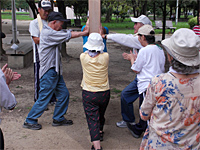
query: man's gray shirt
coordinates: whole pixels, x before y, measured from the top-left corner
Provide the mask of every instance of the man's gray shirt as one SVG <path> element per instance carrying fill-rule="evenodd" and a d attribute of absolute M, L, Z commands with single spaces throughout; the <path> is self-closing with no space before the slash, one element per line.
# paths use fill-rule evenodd
<path fill-rule="evenodd" d="M 4 74 L 0 68 L 0 113 L 1 111 L 1 107 L 3 107 L 8 110 L 13 109 L 16 105 L 17 103 L 15 97 L 11 92 L 9 89 L 8 85 L 6 83 L 6 79 L 4 75 Z M 1 118 L 0 121 L 1 123 Z"/>
<path fill-rule="evenodd" d="M 61 47 L 63 42 L 67 42 L 70 40 L 71 36 L 71 30 L 68 30 L 64 29 L 60 31 L 58 31 L 54 30 L 47 25 L 44 25 L 40 35 L 39 55 L 40 61 L 40 65 L 39 78 L 41 78 L 50 68 L 55 67 L 57 72 L 59 71 L 60 74 L 62 74 L 62 67 L 60 57 L 60 53 Z"/>

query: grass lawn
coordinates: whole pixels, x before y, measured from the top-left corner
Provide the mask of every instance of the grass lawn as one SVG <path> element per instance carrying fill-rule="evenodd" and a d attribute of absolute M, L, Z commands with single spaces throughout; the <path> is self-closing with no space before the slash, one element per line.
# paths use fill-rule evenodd
<path fill-rule="evenodd" d="M 123 22 L 119 22 L 117 23 L 113 21 L 112 21 L 109 23 L 103 23 L 102 21 L 102 25 L 108 27 L 111 31 L 119 33 L 132 34 L 134 33 L 134 28 L 133 30 L 134 23 L 130 20 L 132 19 L 127 19 Z M 189 28 L 189 26 L 187 22 L 178 22 L 176 26 L 175 22 L 173 22 L 173 26 L 176 27 L 176 30 L 180 28 Z M 157 34 L 162 34 L 162 29 L 156 29 L 155 32 Z M 165 31 L 166 35 L 168 33 L 170 33 L 170 29 L 166 29 L 166 33 Z M 155 22 L 154 20 L 150 20 L 152 21 L 152 25 L 155 26 Z"/>
<path fill-rule="evenodd" d="M 23 12 L 17 12 L 16 15 L 16 19 L 19 20 L 33 20 L 33 18 L 29 17 L 29 13 Z M 10 12 L 2 12 L 1 15 L 2 19 L 12 19 L 12 13 Z"/>
<path fill-rule="evenodd" d="M 134 24 L 131 20 L 130 18 L 127 18 L 122 22 L 119 21 L 117 22 L 115 17 L 113 17 L 110 23 L 104 23 L 105 18 L 103 18 L 101 19 L 102 23 L 102 25 L 108 27 L 108 29 L 112 32 L 123 33 L 128 34 L 132 34 L 134 33 L 134 29 L 133 28 Z M 33 18 L 30 18 L 28 14 L 30 13 L 22 12 L 17 12 L 16 15 L 17 20 L 33 20 Z M 184 28 L 189 28 L 189 26 L 187 22 L 178 22 L 177 25 L 173 21 L 173 26 L 177 28 L 175 29 Z M 12 19 L 12 17 L 11 12 L 2 12 L 2 19 Z M 156 29 L 155 32 L 157 34 L 162 34 L 162 29 Z M 166 29 L 166 34 L 169 33 L 170 33 L 170 29 Z M 152 25 L 155 26 L 155 23 L 152 19 Z M 82 21 L 81 25 L 85 25 L 85 23 L 86 22 Z M 72 19 L 71 21 L 72 25 L 74 21 Z"/>

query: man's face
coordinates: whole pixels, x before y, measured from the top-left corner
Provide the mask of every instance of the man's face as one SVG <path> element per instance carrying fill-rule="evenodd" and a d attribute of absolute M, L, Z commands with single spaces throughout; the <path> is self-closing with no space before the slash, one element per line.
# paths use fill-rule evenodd
<path fill-rule="evenodd" d="M 64 23 L 64 21 L 56 21 L 55 23 L 54 30 L 59 31 L 61 30 Z"/>
<path fill-rule="evenodd" d="M 144 25 L 142 24 L 144 23 L 136 22 L 135 21 L 134 28 L 134 33 L 137 33 L 139 28 Z"/>
<path fill-rule="evenodd" d="M 41 19 L 46 20 L 47 20 L 48 16 L 51 11 L 51 9 L 45 10 L 42 8 L 38 8 L 38 11 L 41 17 Z"/>

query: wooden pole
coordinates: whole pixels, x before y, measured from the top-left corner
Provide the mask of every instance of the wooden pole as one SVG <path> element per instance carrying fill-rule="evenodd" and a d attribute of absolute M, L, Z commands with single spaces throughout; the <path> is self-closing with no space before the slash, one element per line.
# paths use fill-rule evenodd
<path fill-rule="evenodd" d="M 99 29 L 101 20 L 101 0 L 89 0 L 89 27 L 90 33 L 94 32 L 99 33 Z"/>

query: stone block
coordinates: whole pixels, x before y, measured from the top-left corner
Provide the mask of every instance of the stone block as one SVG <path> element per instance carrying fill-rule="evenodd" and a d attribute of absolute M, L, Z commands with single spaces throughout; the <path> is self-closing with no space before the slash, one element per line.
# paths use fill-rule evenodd
<path fill-rule="evenodd" d="M 19 46 L 17 50 L 14 50 L 10 48 L 11 49 L 6 50 L 6 54 L 8 55 L 8 66 L 11 68 L 16 69 L 20 69 L 26 67 L 28 67 L 33 61 L 33 54 L 32 43 L 21 43 L 17 46 Z"/>

